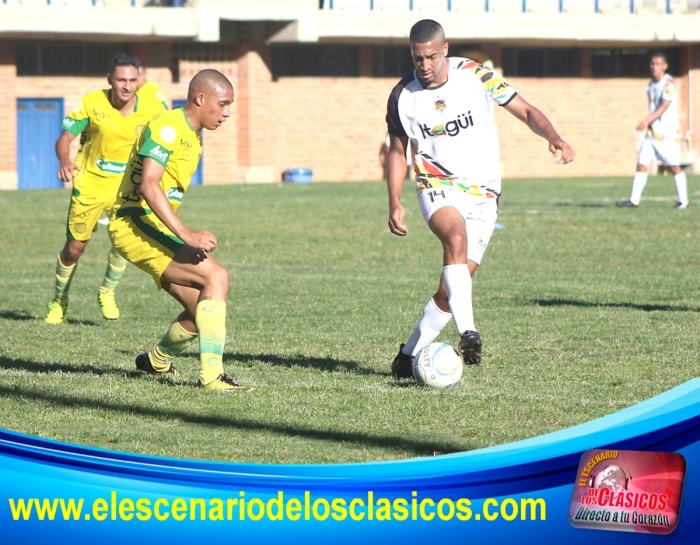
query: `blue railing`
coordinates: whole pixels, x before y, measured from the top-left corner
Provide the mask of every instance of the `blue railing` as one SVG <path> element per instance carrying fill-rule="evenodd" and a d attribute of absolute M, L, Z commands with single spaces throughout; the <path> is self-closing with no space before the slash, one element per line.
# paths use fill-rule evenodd
<path fill-rule="evenodd" d="M 579 7 L 586 1 L 590 2 L 590 6 L 594 13 L 603 13 L 605 10 L 601 4 L 601 0 L 549 0 L 553 6 L 556 6 L 558 12 L 563 13 L 574 3 Z M 678 11 L 694 11 L 700 7 L 700 1 L 688 0 L 685 4 L 676 2 Z M 347 5 L 347 0 L 344 2 L 336 0 L 328 0 L 320 3 L 320 7 L 332 10 L 338 8 L 340 3 Z M 532 6 L 532 2 L 527 0 L 510 0 L 513 6 L 520 4 L 520 10 L 523 12 L 528 12 Z M 640 0 L 629 0 L 629 13 L 633 14 L 638 12 L 641 4 Z M 667 14 L 673 13 L 674 9 L 671 0 L 664 0 L 661 4 L 663 12 Z M 435 4 L 443 1 L 447 11 L 453 11 L 455 7 L 455 0 L 434 0 Z M 368 3 L 369 10 L 373 11 L 381 6 L 381 0 L 366 0 Z M 414 11 L 416 8 L 416 0 L 403 0 L 405 7 L 409 11 Z M 483 0 L 484 11 L 487 12 L 495 11 L 492 0 Z M 362 0 L 352 0 L 352 3 L 361 3 Z M 541 5 L 543 2 L 540 0 L 537 4 Z M 620 5 L 625 2 L 619 2 Z"/>

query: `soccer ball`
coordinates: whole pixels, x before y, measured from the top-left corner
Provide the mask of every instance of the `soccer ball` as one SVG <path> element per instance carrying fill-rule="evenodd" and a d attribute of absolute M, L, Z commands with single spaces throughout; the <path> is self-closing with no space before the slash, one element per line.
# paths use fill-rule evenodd
<path fill-rule="evenodd" d="M 453 386 L 459 382 L 462 376 L 463 370 L 463 365 L 462 358 L 453 347 L 446 343 L 432 343 L 421 350 L 415 357 L 413 365 L 413 377 L 421 384 L 437 388 L 444 388 Z"/>

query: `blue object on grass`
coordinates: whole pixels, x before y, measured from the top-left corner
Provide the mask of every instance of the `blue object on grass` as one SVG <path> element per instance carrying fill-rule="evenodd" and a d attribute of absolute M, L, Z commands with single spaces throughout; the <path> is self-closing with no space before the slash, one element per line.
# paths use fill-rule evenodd
<path fill-rule="evenodd" d="M 313 179 L 313 174 L 311 169 L 307 168 L 292 168 L 284 171 L 283 174 L 283 180 L 295 183 L 312 183 Z"/>

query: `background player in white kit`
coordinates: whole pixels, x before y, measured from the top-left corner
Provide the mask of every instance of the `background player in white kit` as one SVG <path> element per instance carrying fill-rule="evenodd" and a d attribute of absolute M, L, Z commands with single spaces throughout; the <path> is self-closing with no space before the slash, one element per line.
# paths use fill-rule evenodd
<path fill-rule="evenodd" d="M 387 182 L 389 198 L 389 229 L 399 237 L 409 234 L 404 222 L 404 209 L 400 201 L 404 181 L 406 149 L 410 141 L 415 157 L 417 191 L 422 214 L 429 227 L 443 244 L 443 270 L 438 290 L 426 305 L 419 323 L 392 363 L 392 374 L 401 377 L 412 377 L 412 359 L 419 351 L 433 341 L 453 317 L 460 337 L 459 350 L 466 364 L 477 364 L 481 362 L 482 342 L 475 326 L 472 305 L 472 276 L 477 268 L 486 249 L 495 225 L 501 188 L 499 143 L 492 111 L 493 100 L 529 126 L 531 130 L 548 141 L 550 152 L 555 156 L 561 150 L 561 162 L 567 164 L 575 158 L 574 150 L 562 140 L 546 117 L 516 93 L 501 75 L 470 59 L 447 57 L 448 47 L 441 25 L 431 20 L 421 20 L 410 31 L 410 47 L 415 70 L 406 75 L 392 91 L 387 105 L 387 124 L 391 139 L 387 165 Z"/>
<path fill-rule="evenodd" d="M 634 177 L 630 199 L 616 202 L 618 207 L 638 207 L 647 180 L 648 167 L 655 158 L 659 159 L 662 165 L 669 167 L 674 177 L 678 199 L 676 209 L 686 209 L 689 205 L 686 176 L 680 167 L 681 153 L 678 137 L 677 88 L 674 79 L 666 73 L 668 66 L 665 53 L 654 53 L 650 61 L 650 70 L 652 78 L 647 87 L 648 105 L 648 115 L 638 124 L 637 129 L 646 133 L 639 150 L 637 171 Z"/>

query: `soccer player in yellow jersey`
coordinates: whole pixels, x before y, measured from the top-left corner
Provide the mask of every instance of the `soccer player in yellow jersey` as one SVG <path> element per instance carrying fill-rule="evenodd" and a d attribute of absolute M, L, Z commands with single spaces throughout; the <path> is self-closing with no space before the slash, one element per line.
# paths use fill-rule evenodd
<path fill-rule="evenodd" d="M 138 80 L 138 86 L 137 93 L 139 96 L 149 100 L 154 100 L 160 102 L 166 110 L 170 108 L 169 107 L 164 91 L 156 84 L 147 80 L 146 67 L 144 63 L 138 58 L 138 69 L 139 73 Z"/>
<path fill-rule="evenodd" d="M 228 292 L 229 272 L 210 255 L 217 246 L 217 239 L 209 230 L 193 231 L 179 219 L 177 212 L 201 156 L 201 139 L 199 134 L 202 129 L 215 130 L 229 117 L 234 94 L 232 85 L 224 75 L 214 70 L 207 69 L 197 73 L 190 83 L 186 106 L 157 115 L 148 123 L 135 145 L 122 181 L 117 200 L 110 214 L 109 233 L 114 248 L 129 261 L 151 275 L 158 286 L 175 298 L 184 308 L 159 342 L 150 352 L 138 355 L 135 362 L 138 369 L 153 374 L 174 373 L 173 360 L 195 338 L 199 335 L 200 363 L 198 386 L 210 390 L 225 392 L 252 389 L 237 384 L 224 373 L 222 358 L 225 340 L 226 301 Z"/>
<path fill-rule="evenodd" d="M 121 52 L 112 59 L 108 79 L 111 88 L 86 94 L 62 122 L 63 131 L 56 143 L 56 154 L 60 163 L 58 178 L 64 182 L 72 182 L 73 186 L 67 223 L 66 242 L 56 261 L 55 297 L 49 304 L 45 320 L 48 324 L 58 324 L 63 322 L 69 299 L 69 289 L 78 261 L 83 253 L 103 210 L 109 210 L 113 205 L 131 149 L 143 127 L 155 115 L 165 109 L 155 100 L 140 100 L 135 94 L 138 76 L 137 59 Z M 109 256 L 103 283 L 99 290 L 98 299 L 104 319 L 118 319 L 120 313 L 115 301 L 114 290 L 120 279 L 126 266 L 126 261 L 112 249 Z M 82 145 L 74 163 L 70 156 L 70 145 L 79 135 L 82 139 Z"/>

